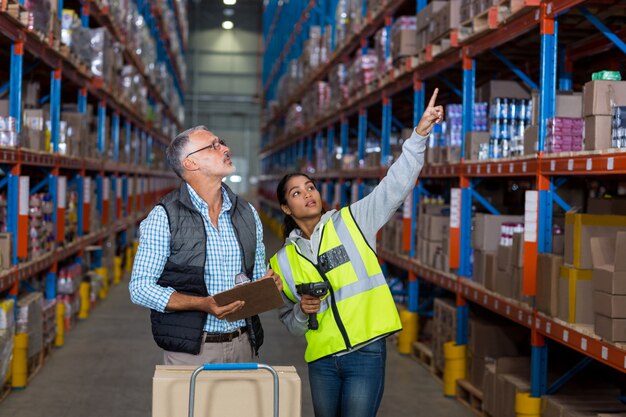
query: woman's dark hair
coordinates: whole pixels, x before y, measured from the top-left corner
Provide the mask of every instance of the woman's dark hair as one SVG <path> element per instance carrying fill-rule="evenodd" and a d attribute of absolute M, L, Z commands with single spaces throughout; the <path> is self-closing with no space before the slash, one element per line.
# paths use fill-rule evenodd
<path fill-rule="evenodd" d="M 287 205 L 287 198 L 286 196 L 287 192 L 286 188 L 288 181 L 292 178 L 302 176 L 313 182 L 315 181 L 308 175 L 304 173 L 297 172 L 287 174 L 282 178 L 278 184 L 276 192 L 278 200 L 280 205 Z M 283 225 L 283 238 L 286 239 L 292 231 L 298 227 L 294 219 L 290 215 L 284 214 Z M 322 214 L 326 211 L 322 208 Z"/>

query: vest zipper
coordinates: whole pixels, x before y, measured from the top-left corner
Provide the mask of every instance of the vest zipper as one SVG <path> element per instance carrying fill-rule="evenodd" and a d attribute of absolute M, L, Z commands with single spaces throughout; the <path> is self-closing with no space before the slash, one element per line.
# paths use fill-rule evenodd
<path fill-rule="evenodd" d="M 321 271 L 319 267 L 299 252 L 298 248 L 296 244 L 296 252 L 304 259 L 311 263 L 321 276 L 324 281 L 329 283 L 329 291 L 331 299 L 331 308 L 333 312 L 334 317 L 339 330 L 343 338 L 345 344 L 348 351 L 352 350 L 352 345 L 350 341 L 346 330 L 342 320 L 339 314 L 334 294 L 334 291 L 330 282 L 325 273 Z M 321 233 L 320 240 L 320 246 L 322 241 L 325 228 L 323 228 Z M 319 262 L 319 247 L 317 257 Z"/>

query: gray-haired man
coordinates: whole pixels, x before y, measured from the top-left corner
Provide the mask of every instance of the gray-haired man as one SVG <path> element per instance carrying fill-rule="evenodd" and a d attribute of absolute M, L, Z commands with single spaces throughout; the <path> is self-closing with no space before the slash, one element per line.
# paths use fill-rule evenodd
<path fill-rule="evenodd" d="M 131 299 L 135 303 L 151 309 L 152 330 L 155 341 L 164 351 L 164 364 L 197 365 L 205 363 L 246 362 L 253 360 L 263 341 L 263 332 L 258 316 L 232 323 L 222 320 L 225 316 L 241 309 L 244 303 L 240 300 L 219 308 L 211 295 L 233 288 L 236 274 L 244 273 L 253 280 L 270 277 L 282 288 L 281 279 L 270 270 L 265 272 L 265 253 L 260 219 L 252 206 L 234 193 L 222 182 L 223 178 L 233 173 L 235 169 L 230 157 L 230 150 L 223 141 L 202 125 L 180 133 L 167 148 L 167 158 L 171 167 L 182 180 L 181 186 L 164 197 L 140 225 L 140 240 L 129 286 Z"/>

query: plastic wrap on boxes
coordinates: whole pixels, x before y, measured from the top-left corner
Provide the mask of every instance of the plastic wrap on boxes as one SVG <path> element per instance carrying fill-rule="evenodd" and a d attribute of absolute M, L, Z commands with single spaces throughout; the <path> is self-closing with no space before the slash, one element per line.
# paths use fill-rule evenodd
<path fill-rule="evenodd" d="M 348 71 L 345 64 L 341 63 L 331 69 L 329 75 L 329 81 L 331 94 L 330 101 L 331 106 L 336 109 L 344 105 L 350 97 L 348 85 Z"/>
<path fill-rule="evenodd" d="M 376 55 L 374 51 L 368 51 L 368 54 L 363 55 L 361 50 L 359 50 L 353 63 L 350 69 L 350 73 L 348 81 L 348 89 L 351 95 L 355 95 L 357 92 L 361 91 L 368 85 L 377 79 L 376 68 L 378 63 Z"/>
<path fill-rule="evenodd" d="M 11 117 L 0 117 L 0 146 L 17 147 L 19 144 L 18 136 L 16 130 L 16 122 L 15 118 Z"/>
<path fill-rule="evenodd" d="M 375 40 L 375 51 L 378 62 L 376 70 L 379 75 L 383 75 L 387 73 L 392 67 L 392 58 L 390 54 L 387 58 L 385 55 L 385 51 L 388 41 L 389 43 L 388 36 L 389 36 L 386 26 L 377 31 L 374 38 Z"/>
<path fill-rule="evenodd" d="M 330 105 L 330 97 L 331 93 L 329 84 L 323 81 L 319 81 L 314 83 L 311 89 L 304 95 L 302 105 L 303 120 L 305 124 L 310 124 L 321 115 L 326 113 Z"/>
<path fill-rule="evenodd" d="M 15 332 L 15 312 L 14 314 L 15 302 L 13 299 L 0 300 L 0 385 L 3 385 L 7 380 L 9 374 L 12 355 L 13 353 L 13 340 Z"/>
<path fill-rule="evenodd" d="M 547 119 L 546 126 L 546 139 L 545 148 L 546 152 L 551 153 L 578 151 L 583 149 L 584 118 L 555 117 Z"/>
<path fill-rule="evenodd" d="M 35 30 L 47 35 L 51 28 L 51 20 L 53 16 L 53 4 L 56 11 L 56 0 L 26 0 L 24 3 L 24 7 L 31 13 L 32 19 L 32 28 Z"/>
<path fill-rule="evenodd" d="M 303 115 L 302 106 L 298 104 L 294 104 L 289 107 L 287 112 L 285 124 L 285 128 L 286 132 L 293 132 L 302 129 L 304 126 L 304 119 Z"/>
<path fill-rule="evenodd" d="M 626 148 L 626 106 L 615 106 L 612 110 L 612 148 Z"/>
<path fill-rule="evenodd" d="M 489 158 L 507 158 L 524 154 L 524 143 L 523 138 L 525 129 L 529 126 L 532 113 L 532 106 L 530 100 L 504 97 L 497 97 L 492 99 L 490 110 L 490 133 Z"/>
<path fill-rule="evenodd" d="M 32 292 L 18 299 L 17 320 L 17 333 L 28 333 L 28 357 L 31 358 L 38 354 L 43 349 L 43 295 L 39 292 Z"/>

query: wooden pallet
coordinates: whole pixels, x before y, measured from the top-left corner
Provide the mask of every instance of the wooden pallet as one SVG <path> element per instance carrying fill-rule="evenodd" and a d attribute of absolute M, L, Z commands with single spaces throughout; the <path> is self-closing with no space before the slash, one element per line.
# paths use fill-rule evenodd
<path fill-rule="evenodd" d="M 42 367 L 44 362 L 45 357 L 43 350 L 38 353 L 28 360 L 28 380 L 27 384 L 30 384 L 33 378 L 38 374 Z"/>
<path fill-rule="evenodd" d="M 521 15 L 526 13 L 532 10 L 540 5 L 540 0 L 501 0 L 498 5 L 505 7 L 507 11 L 505 15 L 500 15 L 500 23 L 506 22 L 514 19 Z"/>
<path fill-rule="evenodd" d="M 5 400 L 10 393 L 12 388 L 10 383 L 5 383 L 4 385 L 0 386 L 0 403 Z"/>
<path fill-rule="evenodd" d="M 498 17 L 499 6 L 491 6 L 490 8 L 475 16 L 470 20 L 460 23 L 458 30 L 458 42 L 465 42 L 485 34 L 497 28 L 498 24 L 499 24 Z"/>
<path fill-rule="evenodd" d="M 434 40 L 426 46 L 426 58 L 427 62 L 432 61 L 434 57 L 435 57 L 453 49 L 459 47 L 458 29 L 451 29 L 450 31 Z"/>
<path fill-rule="evenodd" d="M 467 380 L 457 380 L 457 400 L 467 407 L 471 409 L 475 414 L 482 417 L 487 416 L 483 411 L 483 393 L 477 388 Z"/>
<path fill-rule="evenodd" d="M 413 342 L 413 355 L 418 359 L 419 363 L 432 373 L 435 367 L 434 364 L 432 351 L 430 347 L 421 342 L 415 341 L 417 342 Z"/>

